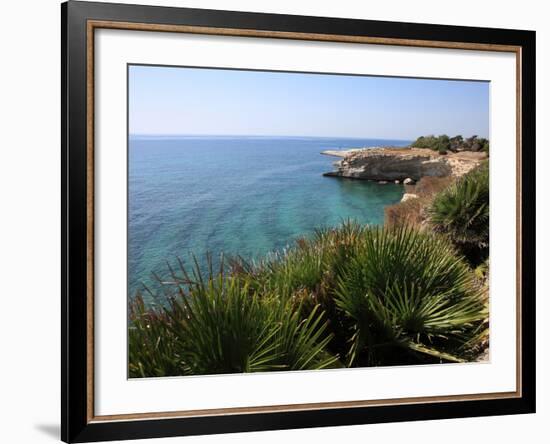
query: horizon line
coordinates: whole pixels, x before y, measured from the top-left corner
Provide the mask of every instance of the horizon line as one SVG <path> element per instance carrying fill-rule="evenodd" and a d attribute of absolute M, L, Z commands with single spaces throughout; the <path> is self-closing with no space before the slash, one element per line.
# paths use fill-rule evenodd
<path fill-rule="evenodd" d="M 419 137 L 437 136 L 445 135 L 452 137 L 461 136 L 465 138 L 474 137 L 480 137 L 490 140 L 488 136 L 477 134 L 466 135 L 461 133 L 457 133 L 452 136 L 449 134 L 426 134 L 410 138 L 396 138 L 369 136 L 340 136 L 336 135 L 326 136 L 300 135 L 288 135 L 266 134 L 226 134 L 174 133 L 131 133 L 127 132 L 128 138 L 143 137 L 160 137 L 189 137 L 236 138 L 307 138 L 330 139 L 339 139 L 362 140 L 366 139 L 379 140 L 384 140 L 406 142 L 414 141 Z"/>
<path fill-rule="evenodd" d="M 265 138 L 273 137 L 286 138 L 326 138 L 363 139 L 389 140 L 402 141 L 408 141 L 416 139 L 408 138 L 405 139 L 401 138 L 377 137 L 371 136 L 341 136 L 337 135 L 325 136 L 301 135 L 294 135 L 290 134 L 288 135 L 266 134 L 208 134 L 176 133 L 128 133 L 128 137 L 236 137 Z"/>

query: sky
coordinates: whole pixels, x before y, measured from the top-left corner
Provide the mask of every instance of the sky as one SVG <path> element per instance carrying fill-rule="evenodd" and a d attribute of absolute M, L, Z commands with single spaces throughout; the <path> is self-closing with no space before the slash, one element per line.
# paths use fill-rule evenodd
<path fill-rule="evenodd" d="M 373 138 L 412 140 L 421 135 L 438 134 L 489 137 L 489 82 L 484 82 L 323 74 L 148 66 L 130 65 L 129 70 L 129 134 L 150 135 L 232 135 L 342 137 Z"/>

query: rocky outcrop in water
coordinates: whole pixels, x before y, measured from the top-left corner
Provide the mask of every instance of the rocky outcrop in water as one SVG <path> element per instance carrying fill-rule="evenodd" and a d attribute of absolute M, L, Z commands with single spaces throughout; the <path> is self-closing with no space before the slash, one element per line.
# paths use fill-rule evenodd
<path fill-rule="evenodd" d="M 452 176 L 459 177 L 476 167 L 487 155 L 481 152 L 466 152 L 442 154 L 428 149 L 410 148 L 367 148 L 344 151 L 324 151 L 323 154 L 341 157 L 340 161 L 335 162 L 336 171 L 325 173 L 326 176 L 330 176 L 381 181 L 401 181 L 410 178 L 416 181 L 425 176 L 433 176 L 437 177 Z"/>

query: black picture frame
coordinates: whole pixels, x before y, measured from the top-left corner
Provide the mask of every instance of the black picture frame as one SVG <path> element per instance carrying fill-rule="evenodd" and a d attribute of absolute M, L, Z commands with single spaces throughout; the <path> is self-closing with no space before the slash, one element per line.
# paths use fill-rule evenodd
<path fill-rule="evenodd" d="M 515 30 L 298 16 L 70 1 L 61 5 L 62 139 L 62 246 L 62 326 L 61 439 L 66 442 L 83 442 L 299 428 L 516 414 L 535 412 L 535 102 L 535 32 Z M 87 302 L 88 268 L 87 227 L 89 212 L 87 201 L 88 192 L 87 129 L 87 24 L 88 20 L 98 20 L 284 32 L 430 41 L 476 43 L 490 45 L 513 45 L 521 48 L 521 259 L 521 342 L 521 396 L 500 399 L 453 401 L 297 411 L 110 421 L 94 421 L 89 414 L 89 393 L 88 378 L 91 370 L 87 358 L 91 319 Z"/>

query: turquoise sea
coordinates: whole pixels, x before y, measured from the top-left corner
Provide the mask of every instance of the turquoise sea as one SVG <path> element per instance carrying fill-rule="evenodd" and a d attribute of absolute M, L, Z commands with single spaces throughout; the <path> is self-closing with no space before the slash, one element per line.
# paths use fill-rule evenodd
<path fill-rule="evenodd" d="M 322 150 L 386 145 L 405 146 L 411 141 L 393 140 L 293 137 L 261 137 L 131 136 L 129 142 L 128 213 L 128 289 L 131 296 L 145 284 L 152 284 L 151 271 L 166 276 L 166 261 L 173 263 L 178 256 L 188 264 L 192 253 L 205 268 L 207 251 L 216 257 L 221 253 L 253 259 L 283 248 L 302 236 L 312 234 L 316 228 L 338 225 L 344 219 L 354 219 L 361 223 L 378 224 L 383 223 L 384 207 L 399 201 L 403 193 L 402 185 L 388 184 L 324 177 L 321 173 L 333 170 L 332 163 L 339 159 L 319 154 Z"/>

